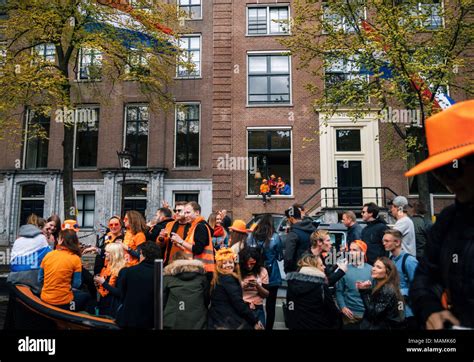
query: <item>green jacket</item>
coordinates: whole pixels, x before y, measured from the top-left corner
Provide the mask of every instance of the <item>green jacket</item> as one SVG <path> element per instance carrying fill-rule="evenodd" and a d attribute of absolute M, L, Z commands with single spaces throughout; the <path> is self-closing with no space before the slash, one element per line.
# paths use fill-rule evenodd
<path fill-rule="evenodd" d="M 164 270 L 164 329 L 183 329 L 187 330 L 196 329 L 207 329 L 207 313 L 209 301 L 209 284 L 206 277 L 204 267 L 201 261 L 197 260 L 177 260 L 166 266 Z"/>

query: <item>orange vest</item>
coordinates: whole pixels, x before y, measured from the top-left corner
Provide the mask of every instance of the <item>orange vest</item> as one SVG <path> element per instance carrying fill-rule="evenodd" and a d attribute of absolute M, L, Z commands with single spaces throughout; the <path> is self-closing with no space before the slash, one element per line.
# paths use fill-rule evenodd
<path fill-rule="evenodd" d="M 212 236 L 209 227 L 206 227 L 208 234 L 209 243 L 204 249 L 202 253 L 198 255 L 194 255 L 194 259 L 200 260 L 204 264 L 204 268 L 206 272 L 214 272 L 215 268 L 214 251 L 212 240 Z M 193 245 L 195 244 L 194 239 L 194 235 L 197 225 L 201 222 L 206 220 L 202 217 L 197 217 L 192 223 L 189 231 L 185 241 Z M 192 251 L 185 249 L 185 253 L 191 257 L 193 257 Z"/>
<path fill-rule="evenodd" d="M 168 236 L 164 238 L 164 241 L 160 241 L 158 238 L 158 244 L 166 250 L 167 250 L 168 246 L 168 243 L 171 243 L 171 248 L 169 256 L 169 260 L 166 261 L 170 263 L 173 257 L 176 252 L 184 250 L 170 241 L 172 230 L 174 226 L 179 221 L 175 220 L 168 223 L 165 227 L 165 231 L 166 231 Z M 183 238 L 183 235 L 180 235 L 181 238 Z M 166 255 L 164 255 L 164 258 L 166 258 Z"/>

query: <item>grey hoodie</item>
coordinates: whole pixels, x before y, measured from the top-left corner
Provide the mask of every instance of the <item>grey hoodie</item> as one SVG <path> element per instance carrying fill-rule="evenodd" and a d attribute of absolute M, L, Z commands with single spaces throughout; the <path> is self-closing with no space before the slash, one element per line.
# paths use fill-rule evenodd
<path fill-rule="evenodd" d="M 32 238 L 42 233 L 42 231 L 37 227 L 34 225 L 28 224 L 26 225 L 22 225 L 19 230 L 19 237 Z"/>

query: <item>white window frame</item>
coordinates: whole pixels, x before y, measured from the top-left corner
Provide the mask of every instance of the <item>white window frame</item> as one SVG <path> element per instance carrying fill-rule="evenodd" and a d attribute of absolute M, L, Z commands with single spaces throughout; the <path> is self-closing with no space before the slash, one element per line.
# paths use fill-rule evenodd
<path fill-rule="evenodd" d="M 31 50 L 32 54 L 35 58 L 36 59 L 40 58 L 43 62 L 46 62 L 51 64 L 55 64 L 56 62 L 57 55 L 56 53 L 56 49 L 54 43 L 43 43 L 35 45 Z M 45 49 L 49 46 L 53 45 L 54 53 L 54 60 L 48 60 L 45 55 Z M 41 49 L 41 53 L 38 52 L 38 47 L 42 47 Z"/>
<path fill-rule="evenodd" d="M 172 197 L 173 202 L 172 206 L 174 207 L 176 204 L 176 195 L 183 194 L 193 194 L 198 196 L 198 204 L 201 204 L 201 192 L 198 190 L 194 191 L 178 190 L 173 190 L 172 193 L 173 196 Z"/>
<path fill-rule="evenodd" d="M 257 130 L 264 131 L 290 131 L 290 162 L 291 184 L 290 182 L 291 190 L 291 195 L 273 195 L 270 197 L 277 199 L 295 199 L 294 169 L 293 165 L 294 161 L 294 155 L 293 132 L 293 127 L 289 126 L 253 126 L 249 127 L 246 127 L 246 158 L 249 154 L 248 149 L 248 141 L 249 131 Z M 248 194 L 249 171 L 245 171 L 246 175 L 245 194 L 245 199 L 260 199 L 263 198 L 259 195 L 252 195 Z"/>
<path fill-rule="evenodd" d="M 202 77 L 202 51 L 203 53 L 202 44 L 202 34 L 198 33 L 193 33 L 195 34 L 186 34 L 181 36 L 181 38 L 199 38 L 199 70 L 198 68 L 199 73 L 195 75 L 191 75 L 181 76 L 179 74 L 179 64 L 176 65 L 176 69 L 175 76 L 176 79 L 201 79 Z"/>
<path fill-rule="evenodd" d="M 247 51 L 246 68 L 246 80 L 247 84 L 246 89 L 246 107 L 251 108 L 256 107 L 254 108 L 263 107 L 293 107 L 292 86 L 292 55 L 289 51 L 281 50 L 273 50 L 269 51 Z M 289 59 L 289 82 L 290 87 L 289 92 L 290 92 L 289 96 L 289 103 L 269 103 L 253 104 L 249 103 L 249 89 L 250 85 L 249 78 L 249 57 L 256 55 L 287 55 Z"/>
<path fill-rule="evenodd" d="M 76 206 L 77 204 L 78 196 L 81 195 L 85 196 L 86 195 L 93 195 L 94 199 L 93 221 L 92 226 L 83 226 L 79 225 L 79 226 L 81 229 L 82 230 L 90 230 L 94 228 L 94 226 L 96 218 L 96 192 L 94 191 L 88 191 L 76 190 Z M 84 214 L 82 221 L 84 222 Z M 79 207 L 78 209 L 78 214 L 79 212 Z M 84 209 L 83 212 L 84 213 Z"/>
<path fill-rule="evenodd" d="M 81 69 L 83 53 L 85 50 L 89 50 L 93 49 L 89 47 L 79 48 L 77 63 L 77 68 L 76 81 L 81 82 L 98 82 L 102 81 L 102 77 L 103 75 L 101 74 L 100 78 L 89 78 L 91 77 L 85 78 L 81 78 Z M 101 69 L 103 69 L 103 52 L 99 51 L 100 50 L 95 49 L 99 54 L 100 52 L 100 61 Z M 95 64 L 96 63 L 92 63 L 88 65 Z"/>
<path fill-rule="evenodd" d="M 96 170 L 98 166 L 81 167 L 76 167 L 76 152 L 77 130 L 77 120 L 74 119 L 74 135 L 73 146 L 74 144 L 73 151 L 73 170 Z M 100 105 L 96 104 L 89 105 L 87 104 L 80 104 L 82 105 L 77 105 L 74 109 L 74 110 L 78 109 L 97 109 L 98 111 L 98 117 L 97 121 L 99 129 L 98 132 L 100 132 Z M 98 139 L 98 151 L 97 158 L 99 155 L 99 143 L 100 139 Z M 96 162 L 97 164 L 98 165 L 98 162 Z"/>
<path fill-rule="evenodd" d="M 174 149 L 173 156 L 173 169 L 180 170 L 185 170 L 196 171 L 200 170 L 201 166 L 201 154 L 202 120 L 202 107 L 201 102 L 195 101 L 188 101 L 190 102 L 183 101 L 175 102 L 174 123 L 174 144 L 173 151 Z M 199 139 L 198 162 L 198 166 L 177 166 L 176 163 L 177 136 L 177 127 L 178 113 L 178 109 L 177 105 L 199 105 Z"/>
<path fill-rule="evenodd" d="M 287 36 L 291 35 L 291 7 L 289 3 L 277 3 L 273 4 L 269 4 L 265 5 L 261 4 L 248 4 L 246 8 L 246 33 L 245 31 L 247 37 L 272 36 Z M 266 8 L 267 20 L 267 30 L 265 34 L 249 34 L 249 10 L 256 8 Z M 270 31 L 271 27 L 270 8 L 274 8 L 277 7 L 287 7 L 288 11 L 288 28 L 287 32 L 277 33 L 273 33 Z"/>
<path fill-rule="evenodd" d="M 200 17 L 195 18 L 191 18 L 189 17 L 183 18 L 187 21 L 192 21 L 203 20 L 203 2 L 202 0 L 198 0 L 200 1 L 201 12 L 200 13 Z M 184 6 L 193 6 L 191 5 L 181 5 L 180 2 L 182 0 L 177 0 L 177 6 L 178 10 L 181 10 L 181 7 Z"/>
<path fill-rule="evenodd" d="M 352 27 L 348 26 L 347 23 L 347 19 L 348 18 L 344 17 L 342 19 L 342 29 L 345 34 L 353 34 L 357 31 L 354 30 L 351 30 Z M 364 12 L 363 17 L 365 21 L 367 18 L 367 7 L 368 6 L 364 5 Z M 322 17 L 324 17 L 324 3 L 328 1 L 324 1 L 322 4 L 322 8 L 323 12 Z M 340 29 L 340 27 L 338 27 L 335 29 L 336 31 Z M 328 32 L 323 31 L 323 34 L 325 34 Z"/>

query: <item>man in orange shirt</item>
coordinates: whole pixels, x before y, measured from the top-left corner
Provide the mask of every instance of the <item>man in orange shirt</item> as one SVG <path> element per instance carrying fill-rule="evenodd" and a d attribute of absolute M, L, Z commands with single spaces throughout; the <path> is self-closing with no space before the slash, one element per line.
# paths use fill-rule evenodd
<path fill-rule="evenodd" d="M 264 179 L 263 178 L 262 183 L 260 186 L 260 195 L 262 195 L 263 199 L 263 204 L 265 205 L 267 201 L 267 196 L 269 202 L 271 197 L 270 187 L 266 179 Z"/>

